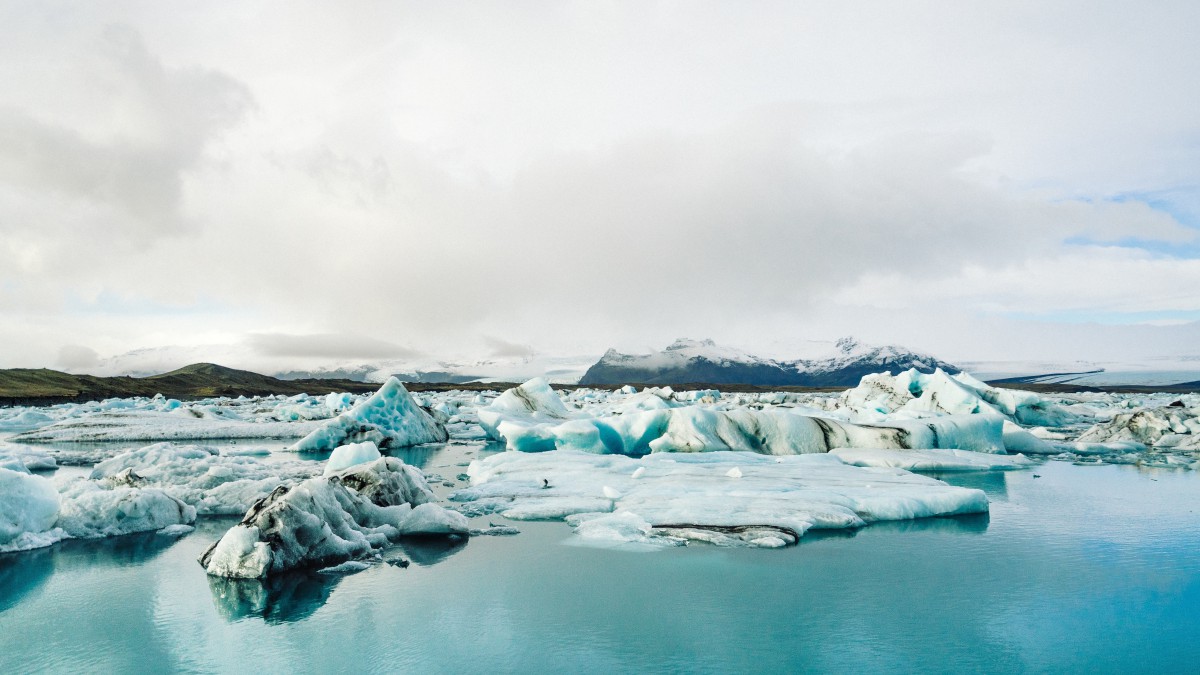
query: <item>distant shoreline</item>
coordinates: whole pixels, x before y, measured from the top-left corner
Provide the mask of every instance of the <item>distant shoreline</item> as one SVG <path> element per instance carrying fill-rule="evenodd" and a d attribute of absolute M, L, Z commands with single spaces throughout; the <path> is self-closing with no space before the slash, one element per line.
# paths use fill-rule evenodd
<path fill-rule="evenodd" d="M 322 395 L 333 392 L 369 393 L 377 390 L 380 384 L 342 379 L 323 379 L 315 378 L 284 380 L 256 373 L 209 364 L 195 364 L 169 373 L 147 377 L 74 375 L 47 369 L 0 369 L 0 406 L 39 406 L 84 402 L 110 398 L 151 397 L 157 394 L 182 400 L 223 397 L 309 394 Z M 1164 386 L 1120 386 L 1104 387 L 1000 381 L 991 381 L 992 386 L 1046 393 L 1168 393 L 1179 394 L 1200 392 L 1200 381 Z M 669 385 L 676 390 L 712 389 L 732 393 L 794 392 L 799 393 L 839 392 L 848 387 L 778 386 L 689 382 Z M 408 382 L 405 387 L 415 392 L 460 390 L 471 391 L 501 391 L 519 385 L 514 382 L 472 382 L 458 383 Z M 615 387 L 556 383 L 555 388 L 565 390 L 584 388 L 610 389 Z M 660 384 L 629 383 L 639 389 Z"/>

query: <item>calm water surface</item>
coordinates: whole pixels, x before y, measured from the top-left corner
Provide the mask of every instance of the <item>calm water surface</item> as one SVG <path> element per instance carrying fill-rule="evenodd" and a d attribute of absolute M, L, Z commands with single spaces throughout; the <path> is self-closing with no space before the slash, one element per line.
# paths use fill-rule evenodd
<path fill-rule="evenodd" d="M 645 553 L 579 547 L 562 523 L 520 523 L 519 537 L 478 537 L 462 545 L 417 540 L 388 552 L 390 562 L 347 577 L 300 573 L 264 584 L 209 579 L 195 560 L 235 519 L 202 520 L 194 533 L 177 540 L 152 534 L 91 542 L 69 542 L 40 551 L 0 556 L 0 672 L 324 671 L 475 672 L 753 671 L 928 672 L 995 671 L 1196 672 L 1200 654 L 1200 477 L 1192 473 L 1144 472 L 1128 467 L 1082 467 L 1050 462 L 1027 472 L 943 476 L 950 482 L 985 489 L 993 502 L 990 516 L 873 525 L 855 533 L 810 535 L 797 547 L 771 551 L 692 547 Z M 462 448 L 420 450 L 403 456 L 449 478 L 461 472 Z"/>

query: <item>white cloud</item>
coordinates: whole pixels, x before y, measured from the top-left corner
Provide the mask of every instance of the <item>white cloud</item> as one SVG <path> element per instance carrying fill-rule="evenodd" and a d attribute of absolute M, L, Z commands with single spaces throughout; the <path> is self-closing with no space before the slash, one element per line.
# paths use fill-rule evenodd
<path fill-rule="evenodd" d="M 866 330 L 896 310 L 911 317 L 889 323 L 904 341 L 960 348 L 1025 330 L 1004 322 L 1004 313 L 1121 312 L 1197 310 L 1195 260 L 1111 246 L 1134 239 L 1194 251 L 1197 231 L 1140 202 L 1108 200 L 1105 195 L 1174 190 L 1199 183 L 1193 74 L 1200 65 L 1200 48 L 1187 28 L 1200 10 L 1193 2 L 1133 8 L 1062 2 L 967 6 L 960 3 L 793 5 L 595 3 L 487 6 L 295 3 L 283 14 L 253 3 L 204 4 L 176 12 L 154 4 L 94 4 L 66 16 L 38 3 L 14 4 L 0 24 L 0 308 L 24 328 L 0 328 L 0 351 L 12 365 L 49 363 L 81 334 L 101 354 L 163 344 L 253 344 L 268 352 L 351 358 L 383 349 L 587 351 L 617 345 L 659 346 L 679 335 L 726 337 L 746 345 Z M 948 315 L 1001 316 L 986 330 L 957 326 L 949 343 L 938 321 Z M 1013 352 L 1037 351 L 1037 344 L 1013 342 Z"/>

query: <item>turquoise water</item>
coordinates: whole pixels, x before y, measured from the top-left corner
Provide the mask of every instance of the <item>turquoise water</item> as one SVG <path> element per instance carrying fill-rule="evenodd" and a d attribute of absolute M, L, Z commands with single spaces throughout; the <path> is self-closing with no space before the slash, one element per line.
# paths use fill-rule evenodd
<path fill-rule="evenodd" d="M 819 671 L 864 672 L 1195 671 L 1200 655 L 1200 477 L 1192 473 L 1144 472 L 1128 467 L 1048 463 L 1026 472 L 944 476 L 947 481 L 985 489 L 993 502 L 990 516 L 873 525 L 854 533 L 808 535 L 799 546 L 781 550 L 722 549 L 705 546 L 641 553 L 573 546 L 569 528 L 561 523 L 522 523 L 516 537 L 478 537 L 458 546 L 440 540 L 414 541 L 389 552 L 390 562 L 350 576 L 300 574 L 264 584 L 210 580 L 194 560 L 235 520 L 203 520 L 195 532 L 178 540 L 150 534 L 93 542 L 69 542 L 40 551 L 0 556 L 0 672 L 324 671 L 439 672 Z M 425 450 L 408 458 L 448 477 L 458 472 L 451 451 Z"/>

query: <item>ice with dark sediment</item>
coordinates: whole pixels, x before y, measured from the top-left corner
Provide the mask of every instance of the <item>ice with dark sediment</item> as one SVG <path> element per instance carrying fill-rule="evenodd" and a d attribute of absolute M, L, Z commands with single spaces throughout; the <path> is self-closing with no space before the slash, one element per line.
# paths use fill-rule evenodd
<path fill-rule="evenodd" d="M 291 487 L 281 486 L 250 509 L 241 522 L 225 533 L 199 560 L 209 575 L 236 578 L 261 578 L 299 567 L 325 568 L 371 554 L 408 535 L 468 535 L 468 519 L 437 504 L 420 471 L 393 457 L 384 457 L 368 463 L 357 464 L 331 475 L 314 477 Z"/>

